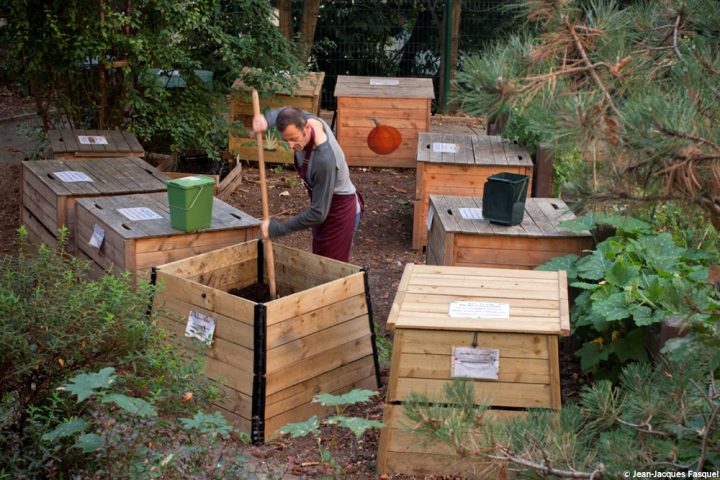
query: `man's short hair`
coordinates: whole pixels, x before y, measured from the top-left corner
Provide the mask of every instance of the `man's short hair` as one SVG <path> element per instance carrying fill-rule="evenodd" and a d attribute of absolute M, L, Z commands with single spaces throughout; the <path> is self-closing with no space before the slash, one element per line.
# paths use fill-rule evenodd
<path fill-rule="evenodd" d="M 279 113 L 276 122 L 276 126 L 279 132 L 283 133 L 288 126 L 293 125 L 300 130 L 304 128 L 307 122 L 303 111 L 295 107 L 289 106 L 282 109 Z"/>

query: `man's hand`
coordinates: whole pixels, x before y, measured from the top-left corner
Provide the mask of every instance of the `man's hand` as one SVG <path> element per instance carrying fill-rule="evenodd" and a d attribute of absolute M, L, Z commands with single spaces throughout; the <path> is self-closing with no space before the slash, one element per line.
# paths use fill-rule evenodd
<path fill-rule="evenodd" d="M 261 224 L 260 227 L 262 238 L 267 239 L 269 238 L 269 228 L 270 220 L 268 219 L 264 219 Z"/>
<path fill-rule="evenodd" d="M 253 115 L 252 128 L 254 133 L 261 133 L 265 132 L 268 128 L 268 123 L 263 114 Z"/>

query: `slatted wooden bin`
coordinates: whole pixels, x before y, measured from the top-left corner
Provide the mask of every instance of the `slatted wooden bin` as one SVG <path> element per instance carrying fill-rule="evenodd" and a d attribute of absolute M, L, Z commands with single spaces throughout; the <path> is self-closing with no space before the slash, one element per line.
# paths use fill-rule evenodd
<path fill-rule="evenodd" d="M 416 152 L 419 133 L 429 131 L 430 127 L 431 103 L 434 96 L 432 80 L 428 78 L 384 78 L 340 75 L 337 79 L 334 95 L 337 99 L 337 138 L 350 166 L 394 167 L 416 168 Z M 375 117 L 383 124 L 397 128 L 402 138 L 402 144 L 393 152 L 386 155 L 377 154 L 370 149 L 367 143 L 368 135 L 375 126 L 372 117 Z"/>
<path fill-rule="evenodd" d="M 247 160 L 258 161 L 256 141 L 251 131 L 253 111 L 251 96 L 251 92 L 239 78 L 234 82 L 230 96 L 230 111 L 231 121 L 240 122 L 248 129 L 244 132 L 231 132 L 229 139 L 229 151 L 239 155 L 241 159 Z M 287 106 L 293 106 L 316 115 L 319 115 L 320 97 L 325 76 L 324 72 L 309 72 L 296 78 L 298 84 L 291 95 L 285 94 L 276 94 L 260 97 L 260 107 L 262 111 L 268 108 L 277 108 Z M 279 140 L 279 135 L 272 130 L 275 140 L 268 140 L 268 133 L 265 134 L 265 144 L 264 161 L 271 163 L 293 163 L 293 152 L 288 145 Z"/>
<path fill-rule="evenodd" d="M 408 264 L 405 269 L 386 325 L 395 331 L 387 396 L 385 427 L 382 431 L 379 445 L 378 468 L 379 473 L 428 474 L 451 474 L 457 472 L 457 466 L 444 457 L 448 452 L 434 451 L 423 444 L 423 436 L 406 432 L 408 424 L 402 421 L 402 405 L 412 391 L 427 395 L 430 401 L 442 406 L 444 386 L 453 380 L 453 364 L 461 348 L 491 349 L 498 358 L 497 379 L 471 378 L 476 402 L 490 405 L 492 414 L 499 418 L 506 418 L 521 414 L 526 408 L 548 408 L 557 409 L 561 407 L 558 347 L 558 336 L 569 334 L 569 321 L 566 273 L 448 266 L 435 266 Z M 473 350 L 472 354 L 489 353 Z"/>
<path fill-rule="evenodd" d="M 206 353 L 206 375 L 220 384 L 227 396 L 214 406 L 257 443 L 269 438 L 277 429 L 289 423 L 305 420 L 316 414 L 323 415 L 332 411 L 310 401 L 318 392 L 341 393 L 356 388 L 376 389 L 380 386 L 367 272 L 356 266 L 273 243 L 276 282 L 279 298 L 265 302 L 258 302 L 232 294 L 268 282 L 262 241 L 255 240 L 167 264 L 157 269 L 157 281 L 164 286 L 155 297 L 154 305 L 159 324 L 183 337 L 190 316 L 200 314 L 213 318 L 215 326 L 211 348 Z"/>
<path fill-rule="evenodd" d="M 533 165 L 531 158 L 526 149 L 515 142 L 505 140 L 497 136 L 430 133 L 420 133 L 417 148 L 416 194 L 414 208 L 413 235 L 413 248 L 418 249 L 425 247 L 427 242 L 426 221 L 430 194 L 468 196 L 482 196 L 485 183 L 489 176 L 502 172 L 525 175 L 532 179 Z M 530 184 L 527 191 L 531 191 Z"/>
<path fill-rule="evenodd" d="M 547 198 L 527 198 L 525 205 L 525 211 L 522 223 L 515 226 L 492 224 L 486 220 L 466 218 L 481 213 L 482 197 L 468 197 L 433 195 L 429 199 L 433 215 L 428 241 L 426 263 L 432 265 L 452 265 L 522 269 L 532 269 L 556 257 L 571 254 L 581 255 L 583 251 L 592 247 L 592 238 L 589 231 L 573 232 L 558 226 L 561 221 L 577 218 L 561 199 Z"/>
<path fill-rule="evenodd" d="M 144 157 L 144 149 L 132 133 L 119 130 L 94 130 L 72 129 L 55 129 L 48 131 L 51 154 L 54 159 L 69 159 L 95 157 Z"/>
<path fill-rule="evenodd" d="M 95 158 L 94 159 L 31 161 L 23 161 L 22 180 L 22 222 L 27 228 L 30 241 L 35 244 L 44 243 L 50 246 L 57 245 L 57 229 L 66 225 L 68 234 L 66 247 L 69 252 L 75 253 L 75 202 L 79 198 L 166 191 L 166 183 L 168 179 L 163 173 L 139 158 Z"/>
<path fill-rule="evenodd" d="M 98 271 L 111 271 L 116 273 L 128 271 L 142 278 L 149 278 L 152 267 L 250 240 L 258 237 L 260 220 L 218 199 L 213 198 L 211 227 L 195 232 L 186 232 L 174 229 L 170 226 L 170 212 L 167 193 L 160 193 L 81 199 L 76 202 L 76 234 L 79 256 L 92 262 L 99 267 Z M 101 239 L 92 241 L 94 235 L 100 235 Z M 97 234 L 98 228 L 103 233 Z"/>

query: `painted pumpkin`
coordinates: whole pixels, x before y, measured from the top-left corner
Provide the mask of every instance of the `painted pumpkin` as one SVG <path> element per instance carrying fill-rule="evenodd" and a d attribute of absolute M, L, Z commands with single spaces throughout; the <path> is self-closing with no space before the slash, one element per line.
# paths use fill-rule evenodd
<path fill-rule="evenodd" d="M 397 149 L 402 143 L 402 137 L 399 131 L 394 127 L 388 125 L 384 125 L 375 117 L 371 117 L 376 126 L 369 132 L 367 139 L 367 143 L 370 149 L 374 152 L 381 155 L 386 155 L 391 153 Z"/>

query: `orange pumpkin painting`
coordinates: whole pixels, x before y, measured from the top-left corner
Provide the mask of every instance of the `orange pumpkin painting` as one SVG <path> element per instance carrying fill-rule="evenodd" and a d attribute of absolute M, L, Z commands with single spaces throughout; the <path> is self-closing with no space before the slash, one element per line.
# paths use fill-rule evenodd
<path fill-rule="evenodd" d="M 378 118 L 372 116 L 371 121 L 372 119 L 376 126 L 369 132 L 367 139 L 367 143 L 370 149 L 374 152 L 381 155 L 386 155 L 391 153 L 397 149 L 402 143 L 402 136 L 397 128 L 387 125 L 381 124 Z"/>

